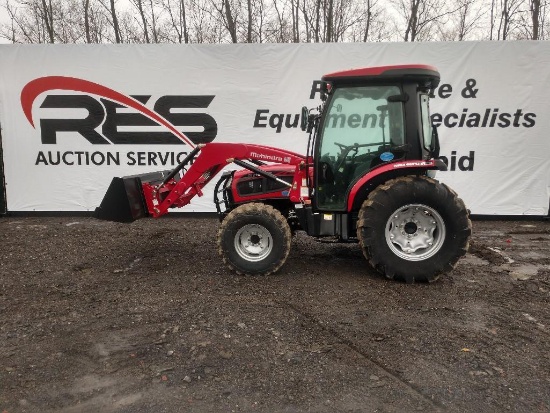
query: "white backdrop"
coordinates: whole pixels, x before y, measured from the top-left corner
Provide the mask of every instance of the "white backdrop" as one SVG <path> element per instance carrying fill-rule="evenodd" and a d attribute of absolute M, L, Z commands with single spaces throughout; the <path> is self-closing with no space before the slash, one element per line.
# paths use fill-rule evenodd
<path fill-rule="evenodd" d="M 474 214 L 523 215 L 548 215 L 550 191 L 550 140 L 549 136 L 550 42 L 454 42 L 449 43 L 426 43 L 247 45 L 0 45 L 0 123 L 2 130 L 7 206 L 9 211 L 88 211 L 98 206 L 112 177 L 167 169 L 172 166 L 172 156 L 189 151 L 187 144 L 162 144 L 148 140 L 145 133 L 166 132 L 166 126 L 135 125 L 140 112 L 159 110 L 159 104 L 182 132 L 201 132 L 204 124 L 217 126 L 215 141 L 256 143 L 305 152 L 307 136 L 294 121 L 302 105 L 313 107 L 319 105 L 318 94 L 311 100 L 313 82 L 326 73 L 356 67 L 413 63 L 432 64 L 441 71 L 442 83 L 431 106 L 439 131 L 443 154 L 452 169 L 437 176 L 456 190 Z M 211 192 L 208 187 L 204 197 L 195 199 L 184 211 L 214 211 Z M 120 102 L 132 95 L 145 104 L 145 109 L 113 108 L 112 100 Z M 106 130 L 135 133 L 143 143 L 124 143 L 108 134 Z M 200 114 L 198 125 L 193 126 L 185 116 L 190 113 Z M 77 78 L 83 82 L 55 79 L 37 79 L 54 76 Z M 78 127 L 69 123 L 74 118 Z"/>

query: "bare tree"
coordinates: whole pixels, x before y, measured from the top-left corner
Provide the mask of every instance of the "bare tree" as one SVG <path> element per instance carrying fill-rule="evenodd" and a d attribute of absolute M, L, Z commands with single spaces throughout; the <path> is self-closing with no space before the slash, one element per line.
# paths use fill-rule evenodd
<path fill-rule="evenodd" d="M 226 32 L 225 25 L 219 23 L 220 16 L 218 11 L 214 6 L 212 0 L 191 0 L 191 6 L 189 10 L 190 15 L 189 19 L 190 25 L 190 42 L 201 43 L 220 43 L 224 41 Z"/>
<path fill-rule="evenodd" d="M 43 0 L 31 0 L 29 1 L 19 1 L 14 4 L 7 2 L 5 7 L 10 19 L 9 29 L 2 28 L 2 37 L 13 39 L 13 42 L 24 43 L 52 43 L 55 41 L 54 24 L 54 6 L 51 2 L 47 3 Z"/>
<path fill-rule="evenodd" d="M 491 0 L 491 6 L 489 28 L 489 40 L 504 40 L 522 38 L 532 38 L 532 22 L 527 22 L 528 10 L 530 4 L 530 0 Z M 524 29 L 528 27 L 529 35 L 525 36 Z"/>
<path fill-rule="evenodd" d="M 321 24 L 322 4 L 322 0 L 302 0 L 300 11 L 303 18 L 306 42 L 313 42 L 317 43 L 321 41 L 321 30 L 322 26 Z"/>
<path fill-rule="evenodd" d="M 85 33 L 86 43 L 91 43 L 90 28 L 90 15 L 89 17 L 90 1 L 88 0 L 84 0 L 83 8 L 84 10 L 84 21 Z"/>
<path fill-rule="evenodd" d="M 353 28 L 362 23 L 367 18 L 368 10 L 365 6 L 365 3 L 348 0 L 339 0 L 338 4 L 334 11 L 333 41 L 347 41 L 353 32 Z"/>
<path fill-rule="evenodd" d="M 292 40 L 295 44 L 300 42 L 300 35 L 299 14 L 300 0 L 291 0 L 291 7 L 292 13 L 291 11 L 292 21 Z"/>
<path fill-rule="evenodd" d="M 143 5 L 143 0 L 131 0 L 132 3 L 136 8 L 138 10 L 139 16 L 141 20 L 142 28 L 145 41 L 145 43 L 150 43 L 148 24 L 147 19 Z"/>
<path fill-rule="evenodd" d="M 248 43 L 252 43 L 252 12 L 253 14 L 252 7 L 252 0 L 247 0 L 247 23 L 246 38 L 246 42 Z"/>
<path fill-rule="evenodd" d="M 526 38 L 533 40 L 541 40 L 545 38 L 544 32 L 544 28 L 546 19 L 547 11 L 547 3 L 540 0 L 528 0 L 529 10 L 528 15 L 531 23 L 528 37 Z M 524 25 L 529 28 L 528 22 Z"/>
<path fill-rule="evenodd" d="M 276 20 L 272 21 L 270 25 L 270 30 L 269 30 L 273 37 L 273 41 L 280 43 L 285 43 L 289 41 L 288 31 L 288 21 L 286 17 L 285 8 L 278 5 L 277 0 L 273 0 L 272 2 L 275 12 Z"/>
<path fill-rule="evenodd" d="M 381 7 L 378 0 L 367 0 L 362 4 L 364 8 L 354 11 L 356 18 L 349 27 L 349 35 L 345 39 L 355 42 L 383 41 L 392 40 L 395 31 L 393 26 L 387 23 L 392 20 L 385 9 Z"/>
<path fill-rule="evenodd" d="M 334 14 L 334 0 L 324 0 L 324 29 L 325 27 L 323 39 L 325 42 L 329 42 L 333 41 L 333 36 Z"/>
<path fill-rule="evenodd" d="M 494 17 L 496 12 L 496 1 L 498 0 L 491 0 L 490 15 L 490 21 L 489 25 L 490 29 L 489 33 L 489 40 L 493 40 L 494 30 L 495 21 Z"/>
<path fill-rule="evenodd" d="M 163 10 L 168 14 L 169 20 L 169 25 L 176 33 L 177 43 L 189 43 L 189 30 L 187 24 L 187 13 L 186 9 L 185 0 L 176 0 L 174 5 L 171 0 L 164 0 L 162 4 Z"/>
<path fill-rule="evenodd" d="M 302 42 L 359 42 L 397 40 L 409 41 L 499 39 L 546 39 L 550 28 L 547 16 L 547 4 L 539 0 L 391 0 L 390 4 L 376 0 L 129 0 L 132 5 L 128 10 L 115 0 L 0 0 L 8 15 L 10 22 L 0 25 L 0 37 L 15 43 L 151 43 L 168 42 L 173 43 Z"/>
<path fill-rule="evenodd" d="M 115 36 L 115 41 L 117 44 L 122 42 L 122 37 L 121 37 L 119 25 L 115 6 L 115 0 L 110 0 L 110 10 L 112 19 L 112 23 Z"/>
<path fill-rule="evenodd" d="M 90 43 L 96 43 L 113 42 L 112 38 L 113 34 L 110 29 L 112 25 L 110 21 L 111 17 L 109 10 L 104 8 L 102 4 L 96 1 L 91 0 L 90 4 L 89 13 L 90 37 Z"/>
<path fill-rule="evenodd" d="M 501 0 L 501 16 L 499 28 L 498 33 L 498 38 L 502 40 L 507 40 L 510 36 L 513 30 L 517 28 L 518 18 L 521 12 L 521 8 L 523 5 L 523 0 Z"/>
<path fill-rule="evenodd" d="M 362 41 L 364 36 L 358 36 L 358 30 L 371 30 L 366 28 L 365 22 L 368 17 L 369 4 L 374 4 L 377 0 L 368 0 L 367 4 L 351 0 L 302 0 L 301 3 L 297 3 L 297 9 L 294 25 L 302 37 L 307 42 L 321 42 Z M 372 7 L 370 17 L 375 14 Z"/>
<path fill-rule="evenodd" d="M 43 19 L 45 24 L 48 37 L 50 43 L 54 43 L 55 39 L 54 32 L 53 9 L 51 0 L 45 1 L 47 0 L 41 0 L 42 7 L 41 11 Z"/>
<path fill-rule="evenodd" d="M 367 0 L 366 3 L 366 8 L 367 6 L 366 12 L 365 27 L 364 31 L 363 42 L 367 42 L 369 40 L 369 36 L 372 23 L 373 13 L 373 9 L 375 1 L 371 0 Z"/>
<path fill-rule="evenodd" d="M 471 32 L 479 23 L 479 19 L 482 13 L 478 10 L 473 12 L 475 5 L 475 0 L 458 0 L 458 4 L 457 12 L 453 14 L 454 20 L 456 21 L 457 41 L 464 41 Z"/>
<path fill-rule="evenodd" d="M 225 25 L 231 37 L 232 43 L 238 43 L 237 30 L 237 24 L 236 19 L 234 13 L 233 7 L 229 0 L 222 0 L 222 8 L 220 14 L 225 17 Z"/>
<path fill-rule="evenodd" d="M 404 42 L 421 40 L 425 41 L 433 39 L 433 29 L 440 24 L 445 24 L 449 15 L 457 10 L 449 8 L 443 0 L 393 0 L 399 14 L 405 19 L 405 30 L 403 36 Z"/>
<path fill-rule="evenodd" d="M 254 25 L 253 23 L 254 40 L 255 42 L 262 43 L 264 40 L 264 26 L 267 19 L 266 12 L 266 6 L 263 0 L 254 0 L 254 4 L 253 2 L 255 12 L 253 13 Z"/>
<path fill-rule="evenodd" d="M 154 43 L 158 43 L 159 41 L 160 27 L 158 23 L 157 13 L 155 5 L 153 4 L 153 0 L 149 0 L 149 3 L 151 12 L 151 30 L 153 37 L 153 41 Z"/>
<path fill-rule="evenodd" d="M 514 39 L 531 40 L 542 40 L 546 39 L 548 30 L 547 25 L 547 16 L 548 12 L 547 3 L 539 0 L 525 0 L 521 10 L 517 13 L 516 18 L 515 30 L 511 34 Z"/>
<path fill-rule="evenodd" d="M 476 31 L 482 28 L 483 22 L 483 18 L 487 13 L 482 4 L 475 0 L 454 0 L 456 1 L 450 5 L 455 9 L 449 16 L 449 20 L 443 24 L 439 24 L 440 36 L 440 40 L 451 41 L 464 41 L 474 36 Z"/>

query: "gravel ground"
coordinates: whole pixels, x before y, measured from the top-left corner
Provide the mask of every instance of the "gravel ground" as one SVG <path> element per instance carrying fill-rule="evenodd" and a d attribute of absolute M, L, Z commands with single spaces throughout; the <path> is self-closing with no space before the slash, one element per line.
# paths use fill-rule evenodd
<path fill-rule="evenodd" d="M 266 277 L 240 277 L 224 269 L 215 245 L 218 220 L 207 218 L 181 218 L 145 219 L 129 225 L 110 223 L 87 218 L 0 217 L 0 412 L 317 412 L 550 412 L 550 221 L 474 221 L 472 249 L 453 272 L 430 284 L 405 284 L 384 279 L 370 269 L 356 244 L 321 243 L 298 232 L 289 259 L 278 274 Z"/>

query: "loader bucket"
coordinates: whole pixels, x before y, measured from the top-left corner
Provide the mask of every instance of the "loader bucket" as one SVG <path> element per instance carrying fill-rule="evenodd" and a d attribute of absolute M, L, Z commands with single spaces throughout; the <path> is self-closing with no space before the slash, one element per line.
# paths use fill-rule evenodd
<path fill-rule="evenodd" d="M 103 199 L 100 205 L 95 211 L 95 218 L 108 221 L 129 223 L 149 215 L 147 209 L 142 189 L 142 183 L 147 182 L 153 184 L 161 183 L 164 179 L 171 171 L 164 171 L 124 177 L 117 177 L 113 178 Z"/>

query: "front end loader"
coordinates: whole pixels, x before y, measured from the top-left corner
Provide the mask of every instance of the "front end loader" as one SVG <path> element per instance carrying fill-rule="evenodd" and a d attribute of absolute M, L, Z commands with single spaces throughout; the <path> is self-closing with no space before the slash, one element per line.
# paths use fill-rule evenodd
<path fill-rule="evenodd" d="M 307 155 L 267 146 L 236 143 L 212 143 L 197 145 L 174 170 L 119 178 L 114 178 L 96 214 L 97 218 L 121 222 L 130 222 L 145 217 L 157 218 L 168 213 L 170 209 L 184 207 L 196 196 L 202 196 L 204 186 L 225 169 L 215 186 L 214 200 L 221 221 L 217 241 L 220 255 L 229 268 L 241 274 L 268 275 L 283 267 L 291 247 L 292 233 L 299 229 L 316 238 L 330 237 L 341 242 L 357 241 L 371 266 L 387 277 L 408 282 L 432 281 L 452 269 L 468 249 L 471 225 L 465 205 L 454 191 L 434 178 L 437 170 L 445 170 L 446 166 L 439 158 L 439 137 L 430 120 L 429 98 L 439 81 L 439 73 L 434 67 L 425 65 L 400 65 L 349 70 L 325 75 L 322 80 L 322 105 L 316 110 L 302 109 L 302 130 L 309 132 Z M 228 170 L 227 165 L 234 165 L 240 169 Z"/>

